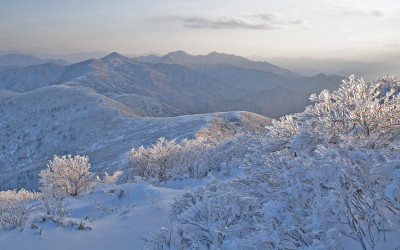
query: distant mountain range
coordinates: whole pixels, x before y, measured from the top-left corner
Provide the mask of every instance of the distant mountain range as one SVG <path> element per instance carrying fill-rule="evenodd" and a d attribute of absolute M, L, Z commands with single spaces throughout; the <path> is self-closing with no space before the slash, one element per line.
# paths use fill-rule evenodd
<path fill-rule="evenodd" d="M 0 89 L 5 89 L 17 92 L 25 92 L 34 90 L 41 87 L 65 84 L 71 86 L 81 86 L 91 88 L 100 94 L 122 103 L 136 110 L 144 116 L 169 116 L 238 110 L 245 110 L 272 117 L 277 117 L 287 114 L 302 111 L 309 103 L 308 96 L 314 92 L 319 92 L 324 89 L 335 89 L 344 77 L 320 75 L 312 77 L 300 77 L 294 78 L 295 74 L 268 63 L 260 62 L 253 62 L 244 58 L 226 54 L 212 53 L 206 56 L 192 56 L 180 50 L 162 57 L 152 56 L 131 59 L 114 52 L 98 60 L 94 59 L 66 66 L 62 66 L 51 63 L 25 67 L 11 68 L 0 72 Z M 176 60 L 176 63 L 164 62 L 167 58 Z M 236 65 L 228 64 L 229 61 Z M 157 57 L 159 61 L 153 61 Z"/>
<path fill-rule="evenodd" d="M 99 59 L 109 54 L 109 52 L 100 51 L 88 52 L 84 52 L 67 54 L 57 55 L 59 54 L 39 53 L 28 53 L 20 51 L 14 50 L 7 50 L 9 51 L 0 50 L 0 56 L 3 56 L 8 54 L 12 54 L 29 55 L 45 60 L 47 59 L 45 58 L 52 58 L 49 60 L 59 60 L 70 63 L 75 63 L 90 59 Z M 30 65 L 26 65 L 26 66 L 33 65 L 35 64 L 28 64 Z"/>
<path fill-rule="evenodd" d="M 282 67 L 286 68 L 301 75 L 310 76 L 320 73 L 331 74 L 335 74 L 347 76 L 354 74 L 358 77 L 363 77 L 369 81 L 373 81 L 386 75 L 400 75 L 400 56 L 397 56 L 397 59 L 387 60 L 380 62 L 364 62 L 352 60 L 334 59 L 335 58 L 327 59 L 299 58 L 296 59 L 292 58 L 268 58 L 267 60 Z"/>
<path fill-rule="evenodd" d="M 38 65 L 48 63 L 52 63 L 60 65 L 67 65 L 68 63 L 67 61 L 58 59 L 41 59 L 34 56 L 21 54 L 6 54 L 0 56 L 0 67 L 12 66 L 25 67 L 25 66 Z"/>
<path fill-rule="evenodd" d="M 295 78 L 301 76 L 294 73 L 267 62 L 256 61 L 252 61 L 247 59 L 243 57 L 214 52 L 210 53 L 207 55 L 191 55 L 183 51 L 176 51 L 163 56 L 152 55 L 139 57 L 134 58 L 139 61 L 153 63 L 173 64 L 177 64 L 186 66 L 190 67 L 198 65 L 223 64 L 227 64 L 241 68 L 247 69 L 251 69 L 269 72 L 277 74 L 286 77 Z"/>

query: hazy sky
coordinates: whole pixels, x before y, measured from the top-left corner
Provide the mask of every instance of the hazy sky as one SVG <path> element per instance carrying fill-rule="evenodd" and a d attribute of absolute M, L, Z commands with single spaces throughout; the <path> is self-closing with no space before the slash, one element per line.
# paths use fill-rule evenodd
<path fill-rule="evenodd" d="M 214 51 L 248 56 L 255 55 L 267 57 L 281 56 L 298 57 L 303 56 L 326 57 L 352 57 L 359 58 L 380 55 L 390 55 L 400 51 L 400 1 L 396 0 L 250 0 L 243 1 L 233 0 L 59 0 L 0 0 L 0 50 L 19 50 L 28 52 L 62 54 L 86 51 L 116 51 L 127 54 L 138 54 L 150 52 L 166 53 L 171 51 L 184 50 L 192 54 L 204 54 Z"/>

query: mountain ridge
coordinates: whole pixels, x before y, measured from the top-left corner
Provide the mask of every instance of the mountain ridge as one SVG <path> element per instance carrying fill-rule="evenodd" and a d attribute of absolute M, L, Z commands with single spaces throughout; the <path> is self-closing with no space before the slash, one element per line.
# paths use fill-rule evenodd
<path fill-rule="evenodd" d="M 254 116 L 256 120 L 264 120 L 268 122 L 269 118 L 246 112 L 235 112 L 177 116 L 160 118 L 152 117 L 143 117 L 136 110 L 104 96 L 89 88 L 79 86 L 53 85 L 23 93 L 19 93 L 6 90 L 0 90 L 0 152 L 0 189 L 20 188 L 35 189 L 38 184 L 38 173 L 46 167 L 47 160 L 51 160 L 53 155 L 78 154 L 90 156 L 93 171 L 100 174 L 104 171 L 113 171 L 125 163 L 127 153 L 132 147 L 149 146 L 161 137 L 184 139 L 185 138 L 193 138 L 196 132 L 207 124 L 214 116 L 229 120 L 231 116 L 244 121 Z"/>
<path fill-rule="evenodd" d="M 7 54 L 0 56 L 0 67 L 12 66 L 23 67 L 27 66 L 38 65 L 48 63 L 52 63 L 64 66 L 68 64 L 68 62 L 64 60 L 58 59 L 41 59 L 37 57 L 30 55 L 21 54 L 17 54 L 13 53 L 15 54 Z"/>
<path fill-rule="evenodd" d="M 164 63 L 169 64 L 173 63 L 188 66 L 195 64 L 216 64 L 223 63 L 247 69 L 255 69 L 263 71 L 270 72 L 283 76 L 291 78 L 295 78 L 301 76 L 294 73 L 267 62 L 256 61 L 252 61 L 244 57 L 215 52 L 215 51 L 210 53 L 206 55 L 191 55 L 184 51 L 174 51 L 176 52 L 171 52 L 163 56 L 158 56 L 152 55 L 148 56 L 136 57 L 135 59 L 139 61 L 154 63 Z"/>
<path fill-rule="evenodd" d="M 139 101 L 131 102 L 127 96 L 145 101 L 148 108 L 146 112 L 138 112 L 150 116 L 167 116 L 224 111 L 245 110 L 275 117 L 287 114 L 290 110 L 283 112 L 273 111 L 267 112 L 260 106 L 262 96 L 254 94 L 254 98 L 251 98 L 252 93 L 269 90 L 281 86 L 291 93 L 296 90 L 306 96 L 325 88 L 329 87 L 333 89 L 340 84 L 341 76 L 322 76 L 311 78 L 290 78 L 281 76 L 271 72 L 267 72 L 254 69 L 246 69 L 228 64 L 194 64 L 190 65 L 155 63 L 145 63 L 114 52 L 100 59 L 92 59 L 65 66 L 60 66 L 49 64 L 10 69 L 0 72 L 0 88 L 20 92 L 24 92 L 51 85 L 66 84 L 72 86 L 81 86 L 91 88 L 100 94 L 107 96 L 117 101 L 122 101 L 126 105 L 136 105 L 131 107 L 135 109 L 139 106 Z M 285 101 L 276 96 L 271 96 L 273 102 L 278 104 L 271 108 L 279 109 L 278 103 Z M 294 110 L 305 107 L 304 101 L 293 103 Z M 186 57 L 187 53 L 179 51 L 176 55 Z M 309 104 L 308 97 L 306 103 Z"/>

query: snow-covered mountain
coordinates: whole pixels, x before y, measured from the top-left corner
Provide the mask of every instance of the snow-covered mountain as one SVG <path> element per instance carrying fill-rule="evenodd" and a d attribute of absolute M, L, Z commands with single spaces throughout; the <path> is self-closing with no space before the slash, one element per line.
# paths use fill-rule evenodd
<path fill-rule="evenodd" d="M 274 73 L 282 76 L 294 78 L 300 76 L 294 73 L 267 62 L 256 61 L 252 61 L 243 57 L 234 55 L 224 54 L 225 53 L 212 52 L 207 55 L 191 55 L 183 51 L 175 51 L 167 54 L 163 56 L 158 56 L 154 55 L 144 56 L 135 58 L 136 60 L 146 62 L 154 63 L 173 64 L 177 64 L 184 65 L 189 67 L 200 64 L 200 65 L 209 64 L 229 64 L 238 67 L 246 69 L 254 69 Z"/>
<path fill-rule="evenodd" d="M 91 52 L 80 52 L 76 53 L 59 55 L 45 54 L 39 54 L 35 56 L 42 58 L 48 57 L 46 58 L 53 58 L 67 61 L 71 63 L 75 63 L 91 59 L 99 59 L 109 54 L 109 52 L 101 51 L 95 51 Z"/>
<path fill-rule="evenodd" d="M 23 67 L 32 65 L 36 65 L 48 63 L 52 63 L 60 65 L 67 65 L 68 63 L 67 61 L 59 59 L 41 59 L 37 57 L 31 55 L 17 54 L 13 53 L 15 54 L 7 54 L 0 56 L 0 67 L 9 66 L 16 66 Z"/>
<path fill-rule="evenodd" d="M 35 65 L 24 67 L 14 67 L 4 68 L 4 70 L 0 70 L 1 74 L 0 89 L 5 89 L 17 92 L 26 92 L 31 91 L 36 89 L 54 84 L 57 82 L 62 73 L 64 68 L 59 65 L 51 63 L 47 63 L 45 64 Z"/>
<path fill-rule="evenodd" d="M 193 68 L 197 71 L 227 84 L 238 89 L 253 92 L 267 91 L 272 90 L 278 87 L 295 90 L 302 92 L 319 92 L 325 89 L 334 90 L 343 79 L 343 77 L 335 75 L 327 76 L 323 74 L 319 74 L 312 77 L 304 77 L 292 79 L 286 78 L 270 72 L 252 69 L 245 69 L 227 64 L 213 64 L 211 65 L 193 65 Z"/>
<path fill-rule="evenodd" d="M 137 110 L 99 94 L 92 89 L 78 86 L 57 85 L 40 88 L 26 93 L 18 93 L 4 90 L 0 91 L 0 161 L 1 189 L 22 187 L 33 188 L 37 186 L 38 171 L 44 168 L 47 162 L 53 155 L 76 154 L 88 155 L 91 159 L 94 170 L 114 169 L 118 167 L 125 158 L 125 153 L 133 147 L 154 143 L 159 137 L 176 138 L 190 138 L 214 116 L 229 117 L 235 114 L 221 113 L 205 115 L 183 116 L 164 118 L 140 118 L 142 110 Z M 236 113 L 239 117 L 244 113 Z M 249 117 L 248 112 L 244 116 Z"/>
<path fill-rule="evenodd" d="M 67 84 L 71 86 L 82 86 L 91 88 L 101 94 L 125 104 L 137 110 L 144 116 L 170 116 L 188 114 L 240 110 L 245 110 L 258 113 L 263 115 L 277 117 L 302 110 L 309 103 L 308 96 L 312 93 L 326 88 L 335 89 L 343 78 L 336 76 L 328 76 L 322 75 L 312 78 L 291 78 L 260 70 L 242 68 L 228 64 L 192 64 L 188 66 L 170 63 L 144 63 L 123 56 L 117 53 L 113 53 L 99 60 L 95 59 L 85 61 L 67 66 L 60 66 L 52 64 L 37 65 L 24 68 L 13 68 L 0 72 L 0 89 L 6 89 L 18 92 L 30 91 L 40 87 L 61 84 Z M 262 103 L 263 95 L 269 96 L 268 101 L 271 105 L 266 109 Z M 287 109 L 281 110 L 281 103 L 287 102 L 288 98 L 290 101 Z M 281 89 L 283 94 L 279 95 L 274 94 L 276 88 Z"/>

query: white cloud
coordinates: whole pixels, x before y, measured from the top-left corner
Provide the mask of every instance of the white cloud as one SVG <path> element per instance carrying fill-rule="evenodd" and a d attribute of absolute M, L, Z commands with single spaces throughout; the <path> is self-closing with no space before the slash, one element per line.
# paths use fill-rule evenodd
<path fill-rule="evenodd" d="M 343 0 L 325 0 L 325 6 L 332 11 L 341 14 L 345 15 L 349 15 L 356 16 L 354 15 L 363 16 L 367 16 L 372 17 L 379 18 L 383 17 L 388 14 L 389 11 L 387 7 L 384 3 L 384 1 L 359 0 L 347 1 Z"/>
<path fill-rule="evenodd" d="M 293 25 L 302 25 L 304 21 L 296 19 L 288 19 L 279 14 L 271 13 L 263 13 L 261 14 L 246 15 L 237 17 L 222 16 L 210 17 L 199 16 L 197 17 L 178 17 L 172 19 L 178 20 L 182 22 L 183 27 L 187 28 L 210 29 L 247 29 L 268 30 L 272 30 L 281 29 Z"/>

